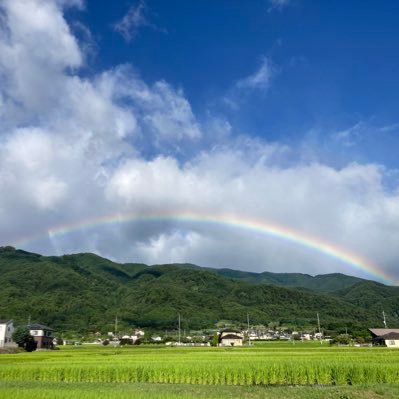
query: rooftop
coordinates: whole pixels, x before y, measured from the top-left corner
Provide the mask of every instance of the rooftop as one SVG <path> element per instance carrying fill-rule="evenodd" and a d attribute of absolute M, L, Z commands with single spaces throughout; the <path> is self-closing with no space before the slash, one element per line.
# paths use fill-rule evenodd
<path fill-rule="evenodd" d="M 31 324 L 27 327 L 31 330 L 47 330 L 54 331 L 53 329 L 47 326 L 42 324 L 34 323 L 35 324 Z"/>
<path fill-rule="evenodd" d="M 221 340 L 228 339 L 242 339 L 240 340 L 244 339 L 242 337 L 235 334 L 226 334 L 228 335 L 223 335 L 225 336 L 221 337 Z"/>
<path fill-rule="evenodd" d="M 393 333 L 398 333 L 399 335 L 399 329 L 378 328 L 377 328 L 370 328 L 369 330 L 375 338 L 376 337 L 382 337 L 388 334 Z"/>
<path fill-rule="evenodd" d="M 382 337 L 383 339 L 388 340 L 399 340 L 399 333 L 395 332 L 391 332 L 387 334 Z"/>

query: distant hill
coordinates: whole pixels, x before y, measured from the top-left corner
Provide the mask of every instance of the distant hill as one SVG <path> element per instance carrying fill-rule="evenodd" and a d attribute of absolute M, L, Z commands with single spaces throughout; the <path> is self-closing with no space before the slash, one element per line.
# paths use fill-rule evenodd
<path fill-rule="evenodd" d="M 59 256 L 43 256 L 4 246 L 0 250 L 0 318 L 11 318 L 18 323 L 26 323 L 27 319 L 48 324 L 60 331 L 112 331 L 114 318 L 117 314 L 121 327 L 138 326 L 159 329 L 176 329 L 177 313 L 181 313 L 183 324 L 182 328 L 193 329 L 213 327 L 218 320 L 229 320 L 236 323 L 245 323 L 248 313 L 253 324 L 279 323 L 299 328 L 316 326 L 316 313 L 319 312 L 324 329 L 380 326 L 382 307 L 393 324 L 398 325 L 398 311 L 399 293 L 397 288 L 342 275 L 322 275 L 314 277 L 298 274 L 252 273 L 204 268 L 188 264 L 177 264 L 149 266 L 135 263 L 119 264 L 93 254 L 79 254 Z M 371 300 L 365 299 L 369 295 L 368 290 L 372 293 Z"/>
<path fill-rule="evenodd" d="M 307 274 L 297 273 L 280 273 L 264 272 L 260 273 L 246 272 L 229 269 L 217 269 L 216 271 L 219 275 L 256 284 L 263 283 L 286 287 L 299 287 L 326 293 L 335 291 L 350 287 L 357 283 L 365 280 L 357 277 L 344 275 L 339 273 L 328 274 L 312 276 Z"/>
<path fill-rule="evenodd" d="M 354 305 L 367 309 L 381 319 L 381 316 L 383 309 L 386 313 L 389 308 L 388 326 L 392 328 L 398 326 L 399 308 L 399 287 L 395 286 L 388 286 L 372 281 L 362 281 L 352 286 L 335 292 L 334 291 L 334 296 Z"/>

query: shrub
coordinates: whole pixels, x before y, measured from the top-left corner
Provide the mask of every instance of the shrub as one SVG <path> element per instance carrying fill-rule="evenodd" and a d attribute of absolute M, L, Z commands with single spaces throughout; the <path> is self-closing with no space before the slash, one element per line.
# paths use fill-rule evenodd
<path fill-rule="evenodd" d="M 12 339 L 16 342 L 19 347 L 24 348 L 27 352 L 31 352 L 35 350 L 36 350 L 37 345 L 35 341 L 34 340 L 33 336 L 31 336 L 28 328 L 26 327 L 20 327 L 16 328 L 12 335 Z"/>
<path fill-rule="evenodd" d="M 121 338 L 120 341 L 120 345 L 131 345 L 133 344 L 133 340 L 130 338 Z"/>

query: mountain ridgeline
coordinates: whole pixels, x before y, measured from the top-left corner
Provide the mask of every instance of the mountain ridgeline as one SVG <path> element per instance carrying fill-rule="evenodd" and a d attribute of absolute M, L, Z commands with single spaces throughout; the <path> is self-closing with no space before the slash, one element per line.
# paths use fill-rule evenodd
<path fill-rule="evenodd" d="M 320 314 L 323 328 L 327 330 L 352 329 L 382 326 L 381 315 L 384 309 L 391 327 L 399 326 L 399 288 L 341 274 L 330 274 L 313 276 L 296 273 L 254 273 L 225 269 L 202 268 L 191 264 L 170 264 L 149 266 L 136 263 L 119 264 L 90 253 L 56 256 L 43 256 L 10 247 L 0 247 L 0 318 L 11 318 L 17 324 L 26 324 L 27 319 L 47 324 L 59 331 L 111 331 L 116 314 L 123 328 L 137 326 L 163 330 L 176 328 L 178 312 L 182 317 L 182 328 L 189 329 L 213 328 L 218 321 L 225 320 L 238 324 L 245 322 L 249 313 L 252 324 L 273 324 L 287 325 L 300 329 L 316 326 L 316 313 Z"/>

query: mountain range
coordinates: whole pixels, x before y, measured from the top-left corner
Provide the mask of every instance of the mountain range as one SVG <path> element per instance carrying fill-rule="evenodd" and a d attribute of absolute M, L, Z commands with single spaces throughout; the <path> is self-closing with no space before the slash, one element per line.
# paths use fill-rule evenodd
<path fill-rule="evenodd" d="M 115 317 L 119 319 L 120 329 L 137 326 L 159 330 L 176 329 L 177 315 L 181 314 L 182 328 L 189 329 L 214 328 L 217 322 L 244 324 L 249 316 L 252 324 L 291 326 L 300 329 L 316 327 L 318 312 L 324 330 L 363 329 L 369 327 L 382 327 L 382 310 L 386 314 L 389 327 L 397 327 L 399 323 L 399 287 L 387 286 L 377 282 L 337 273 L 313 276 L 299 273 L 257 273 L 226 269 L 205 268 L 190 264 L 162 264 L 150 266 L 138 263 L 117 263 L 90 253 L 86 253 L 58 256 L 44 256 L 9 247 L 0 247 L 0 318 L 11 318 L 18 324 L 26 324 L 28 320 L 47 324 L 59 331 L 112 331 Z"/>

